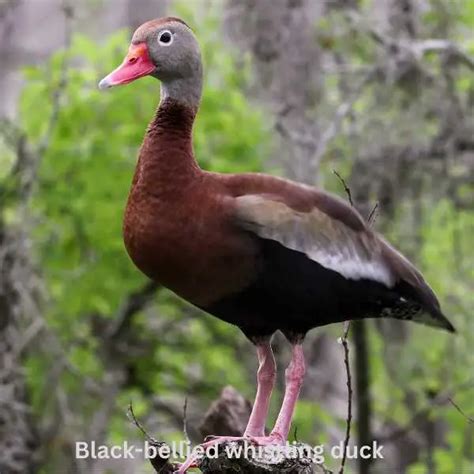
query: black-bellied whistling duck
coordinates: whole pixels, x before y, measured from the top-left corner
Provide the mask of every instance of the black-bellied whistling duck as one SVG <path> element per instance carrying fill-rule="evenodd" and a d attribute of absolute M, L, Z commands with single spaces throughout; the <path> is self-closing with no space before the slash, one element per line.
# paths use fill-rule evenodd
<path fill-rule="evenodd" d="M 147 22 L 136 30 L 124 62 L 100 82 L 101 89 L 128 83 L 149 74 L 161 81 L 161 100 L 157 111 L 148 128 L 141 148 L 124 218 L 124 240 L 131 259 L 142 272 L 201 309 L 240 328 L 256 346 L 259 362 L 256 399 L 244 436 L 260 444 L 286 442 L 305 370 L 302 342 L 305 335 L 312 328 L 351 319 L 387 317 L 414 321 L 452 331 L 453 327 L 443 315 L 436 297 L 419 272 L 411 263 L 370 228 L 356 210 L 337 197 L 305 185 L 263 174 L 220 174 L 203 171 L 195 160 L 192 142 L 193 122 L 199 107 L 202 85 L 202 66 L 199 45 L 191 29 L 180 19 L 170 17 Z M 292 359 L 286 373 L 286 389 L 281 409 L 274 428 L 268 437 L 264 431 L 276 367 L 270 343 L 271 336 L 277 330 L 281 331 L 293 346 Z M 184 473 L 193 461 L 187 461 L 179 470 Z M 210 443 L 221 442 L 224 438 L 217 438 Z"/>

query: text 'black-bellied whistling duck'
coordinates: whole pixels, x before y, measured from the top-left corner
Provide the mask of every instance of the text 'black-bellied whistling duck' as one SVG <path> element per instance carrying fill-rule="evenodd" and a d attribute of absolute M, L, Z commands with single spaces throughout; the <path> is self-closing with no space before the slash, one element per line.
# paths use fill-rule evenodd
<path fill-rule="evenodd" d="M 202 84 L 202 65 L 199 45 L 191 29 L 181 19 L 170 17 L 146 22 L 135 31 L 125 61 L 99 83 L 100 89 L 128 83 L 148 74 L 161 81 L 161 102 L 146 132 L 139 156 L 124 218 L 124 240 L 131 259 L 142 272 L 201 309 L 240 328 L 256 346 L 259 362 L 256 398 L 244 437 L 262 445 L 286 442 L 305 370 L 302 342 L 305 335 L 312 328 L 352 319 L 388 317 L 418 322 L 452 331 L 453 327 L 442 313 L 436 297 L 419 272 L 411 263 L 369 227 L 360 214 L 342 199 L 306 185 L 263 174 L 222 174 L 207 172 L 200 168 L 193 154 L 192 128 L 200 103 Z M 292 359 L 286 372 L 286 389 L 281 409 L 272 433 L 266 437 L 264 430 L 276 369 L 270 342 L 272 334 L 280 330 L 293 346 Z M 180 467 L 181 474 L 193 464 L 192 458 Z M 230 438 L 217 438 L 207 443 L 218 443 Z"/>

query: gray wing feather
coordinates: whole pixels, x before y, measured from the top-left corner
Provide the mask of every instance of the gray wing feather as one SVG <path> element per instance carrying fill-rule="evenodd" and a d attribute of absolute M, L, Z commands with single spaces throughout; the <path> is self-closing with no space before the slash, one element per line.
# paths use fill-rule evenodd
<path fill-rule="evenodd" d="M 348 279 L 370 279 L 383 283 L 389 287 L 395 285 L 396 276 L 386 261 L 383 254 L 383 245 L 376 235 L 369 229 L 357 231 L 347 226 L 341 221 L 333 218 L 315 207 L 308 212 L 300 212 L 291 208 L 284 203 L 262 195 L 247 195 L 236 198 L 237 217 L 244 228 L 255 233 L 261 238 L 274 240 L 290 249 L 304 253 L 312 260 L 329 269 L 336 271 Z"/>

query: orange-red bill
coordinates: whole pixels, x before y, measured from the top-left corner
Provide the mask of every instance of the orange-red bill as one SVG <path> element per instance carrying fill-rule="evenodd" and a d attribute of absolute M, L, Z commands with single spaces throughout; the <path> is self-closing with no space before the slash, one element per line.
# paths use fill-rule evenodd
<path fill-rule="evenodd" d="M 129 50 L 122 64 L 99 82 L 99 88 L 104 89 L 119 85 L 126 84 L 151 73 L 156 68 L 149 56 L 148 49 L 145 43 L 131 44 Z"/>

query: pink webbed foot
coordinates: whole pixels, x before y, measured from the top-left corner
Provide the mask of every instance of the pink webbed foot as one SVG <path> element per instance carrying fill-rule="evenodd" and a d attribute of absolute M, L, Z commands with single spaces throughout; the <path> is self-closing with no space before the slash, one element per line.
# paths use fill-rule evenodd
<path fill-rule="evenodd" d="M 193 453 L 188 457 L 184 463 L 180 465 L 178 470 L 173 474 L 185 474 L 187 471 L 189 469 L 198 467 L 198 463 L 203 452 L 210 447 L 222 444 L 231 441 L 237 441 L 248 438 L 243 437 L 231 436 L 217 436 L 215 437 L 208 437 L 206 441 L 196 447 L 193 451 L 197 451 L 199 448 L 199 451 Z"/>
<path fill-rule="evenodd" d="M 273 432 L 267 436 L 250 436 L 249 439 L 251 442 L 259 446 L 263 446 L 276 445 L 274 446 L 282 445 L 286 443 L 285 437 L 281 434 L 277 432 Z"/>

